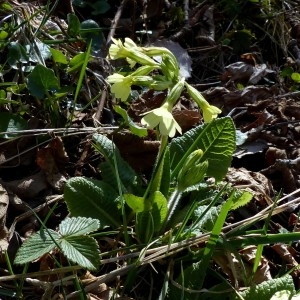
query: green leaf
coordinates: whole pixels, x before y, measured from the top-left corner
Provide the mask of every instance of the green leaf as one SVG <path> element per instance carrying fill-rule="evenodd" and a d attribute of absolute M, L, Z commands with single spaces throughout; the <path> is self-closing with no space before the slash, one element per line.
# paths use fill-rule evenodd
<path fill-rule="evenodd" d="M 205 205 L 203 206 L 199 206 L 194 212 L 193 217 L 193 221 L 199 221 L 193 226 L 198 228 L 202 231 L 207 231 L 205 232 L 211 231 L 220 213 L 221 206 L 214 206 L 209 208 L 209 206 Z M 200 220 L 197 219 L 201 218 L 200 219 Z"/>
<path fill-rule="evenodd" d="M 148 242 L 151 237 L 154 233 L 159 232 L 163 225 L 168 213 L 167 203 L 166 199 L 162 193 L 158 191 L 155 191 L 149 200 L 152 206 L 150 210 L 138 213 L 137 218 L 136 231 L 141 241 Z"/>
<path fill-rule="evenodd" d="M 81 8 L 82 8 L 86 7 L 87 3 L 85 0 L 72 0 L 72 2 L 73 6 L 77 6 Z"/>
<path fill-rule="evenodd" d="M 251 300 L 259 298 L 259 300 L 270 300 L 273 295 L 277 292 L 282 290 L 286 290 L 290 291 L 293 296 L 295 293 L 295 289 L 293 280 L 292 276 L 288 275 L 287 275 L 280 278 L 277 278 L 262 282 L 262 283 L 255 285 L 249 288 L 244 291 L 238 293 L 246 300 Z M 231 299 L 242 299 L 236 295 L 232 295 Z"/>
<path fill-rule="evenodd" d="M 25 48 L 19 43 L 17 42 L 11 42 L 8 46 L 8 62 L 10 66 L 16 66 L 17 68 L 17 63 L 22 59 L 28 59 Z"/>
<path fill-rule="evenodd" d="M 92 15 L 97 15 L 106 13 L 110 8 L 110 5 L 106 2 L 108 1 L 103 0 L 99 0 L 94 3 L 88 3 L 92 8 Z"/>
<path fill-rule="evenodd" d="M 127 190 L 132 188 L 137 185 L 137 176 L 135 172 L 122 158 L 119 151 L 113 142 L 103 135 L 97 134 L 93 134 L 93 144 L 96 150 L 100 152 L 105 158 L 107 163 L 105 167 L 109 167 L 111 171 L 110 173 L 115 174 L 115 169 L 114 156 L 115 156 L 118 169 L 118 173 L 121 181 L 123 185 Z"/>
<path fill-rule="evenodd" d="M 37 233 L 34 234 L 27 239 L 19 249 L 16 255 L 14 262 L 16 264 L 24 264 L 35 260 L 39 258 L 43 255 L 51 251 L 56 245 L 51 237 L 56 241 L 58 241 L 60 237 L 58 233 L 53 230 L 48 229 L 49 233 L 45 230 L 41 230 Z"/>
<path fill-rule="evenodd" d="M 71 59 L 69 63 L 69 67 L 67 71 L 69 73 L 71 73 L 78 70 L 84 63 L 86 59 L 86 55 L 88 55 L 84 52 L 76 55 Z"/>
<path fill-rule="evenodd" d="M 71 218 L 67 218 L 60 223 L 59 228 L 59 233 L 64 236 L 77 236 L 84 235 L 97 230 L 99 229 L 100 224 L 98 219 L 87 218 L 83 217 L 75 217 Z"/>
<path fill-rule="evenodd" d="M 53 70 L 49 69 L 42 65 L 37 65 L 33 70 L 28 77 L 28 88 L 31 94 L 32 95 L 38 98 L 44 98 L 45 94 L 50 90 L 55 90 L 59 89 L 59 85 L 57 77 L 55 75 Z"/>
<path fill-rule="evenodd" d="M 93 51 L 98 51 L 103 47 L 104 41 L 104 36 L 102 31 L 97 22 L 93 21 L 95 20 L 88 19 L 88 20 L 83 21 L 80 26 L 80 33 L 81 37 L 85 39 L 87 44 L 91 43 L 91 47 Z"/>
<path fill-rule="evenodd" d="M 292 80 L 293 80 L 298 83 L 300 82 L 300 74 L 296 72 L 292 73 L 291 76 Z"/>
<path fill-rule="evenodd" d="M 136 213 L 147 211 L 151 208 L 151 204 L 150 204 L 149 200 L 144 199 L 144 197 L 139 197 L 132 194 L 124 194 L 124 198 L 127 205 Z"/>
<path fill-rule="evenodd" d="M 13 133 L 9 133 L 13 132 L 27 129 L 28 128 L 26 120 L 23 119 L 20 115 L 16 115 L 9 112 L 0 112 L 0 134 L 1 132 L 0 137 L 8 139 L 11 138 L 15 137 L 19 134 Z"/>
<path fill-rule="evenodd" d="M 77 37 L 79 35 L 80 31 L 80 21 L 77 16 L 73 13 L 69 13 L 67 16 L 68 24 L 68 28 L 67 32 L 70 37 Z"/>
<path fill-rule="evenodd" d="M 1 41 L 6 39 L 8 36 L 9 35 L 8 32 L 7 32 L 3 30 L 1 30 L 0 33 L 0 39 Z"/>
<path fill-rule="evenodd" d="M 207 273 L 207 269 L 211 260 L 215 248 L 220 234 L 224 224 L 226 217 L 232 203 L 232 199 L 230 197 L 222 207 L 217 219 L 214 225 L 209 239 L 199 262 L 193 264 L 182 271 L 180 275 L 176 280 L 177 283 L 189 289 L 202 289 L 203 282 Z M 171 286 L 169 299 L 179 299 L 176 294 L 182 295 L 176 286 Z M 184 300 L 192 300 L 196 299 L 195 294 L 184 290 Z"/>
<path fill-rule="evenodd" d="M 203 151 L 202 161 L 208 160 L 207 176 L 211 176 L 219 181 L 225 176 L 231 163 L 233 153 L 235 149 L 235 129 L 233 121 L 230 117 L 224 117 L 212 121 L 212 122 L 202 125 L 190 130 L 183 135 L 172 140 L 169 146 L 170 151 L 171 169 L 172 169 L 171 176 L 174 179 L 182 168 L 185 160 L 194 150 L 199 149 Z"/>
<path fill-rule="evenodd" d="M 280 76 L 285 77 L 290 77 L 294 71 L 292 67 L 288 66 L 287 67 L 283 67 L 283 68 L 280 73 Z"/>
<path fill-rule="evenodd" d="M 70 260 L 89 270 L 95 270 L 99 267 L 100 263 L 100 255 L 97 244 L 96 240 L 94 238 L 87 236 L 71 236 L 60 239 L 60 243 L 61 249 L 65 256 Z"/>
<path fill-rule="evenodd" d="M 68 62 L 66 56 L 59 50 L 52 48 L 49 49 L 52 55 L 52 57 L 54 61 L 54 62 L 64 64 L 68 64 Z"/>
<path fill-rule="evenodd" d="M 64 191 L 64 198 L 67 204 L 69 210 L 72 216 L 79 216 L 98 219 L 100 222 L 100 228 L 108 226 L 119 227 L 121 215 L 118 206 L 118 194 L 110 185 L 104 182 L 96 180 L 84 178 L 85 177 L 74 177 L 67 181 Z"/>
<path fill-rule="evenodd" d="M 147 135 L 147 129 L 139 126 L 135 124 L 132 120 L 128 115 L 126 110 L 117 105 L 113 107 L 115 108 L 114 109 L 117 113 L 121 115 L 124 120 L 126 125 L 130 128 L 130 131 L 134 134 L 140 137 L 148 136 Z"/>
<path fill-rule="evenodd" d="M 233 203 L 230 209 L 233 210 L 234 210 L 247 204 L 252 200 L 253 196 L 250 192 L 246 191 L 236 190 L 235 195 L 236 195 L 234 199 L 233 198 Z"/>

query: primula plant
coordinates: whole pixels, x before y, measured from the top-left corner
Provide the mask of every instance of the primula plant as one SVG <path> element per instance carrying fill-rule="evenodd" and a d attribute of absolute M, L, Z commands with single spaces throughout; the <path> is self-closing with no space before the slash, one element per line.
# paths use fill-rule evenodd
<path fill-rule="evenodd" d="M 72 218 L 62 221 L 58 231 L 43 229 L 25 242 L 18 252 L 15 263 L 20 264 L 28 262 L 46 253 L 61 251 L 69 261 L 91 270 L 99 269 L 100 256 L 94 236 L 118 233 L 118 239 L 123 239 L 127 251 L 139 249 L 139 255 L 126 268 L 127 279 L 124 285 L 123 294 L 131 289 L 138 266 L 153 262 L 149 260 L 143 260 L 145 253 L 155 247 L 165 247 L 165 253 L 157 256 L 156 260 L 175 254 L 174 270 L 181 270 L 165 278 L 159 299 L 196 299 L 192 290 L 201 290 L 213 260 L 222 252 L 237 253 L 240 246 L 249 242 L 241 238 L 241 232 L 236 230 L 226 237 L 222 232 L 228 213 L 248 203 L 252 198 L 251 193 L 235 189 L 222 181 L 230 166 L 235 145 L 235 128 L 231 117 L 218 118 L 221 110 L 207 102 L 202 95 L 181 76 L 176 58 L 167 48 L 138 46 L 129 38 L 123 43 L 119 40 L 113 40 L 114 44 L 109 48 L 109 58 L 126 60 L 132 70 L 125 74 L 116 73 L 108 76 L 107 80 L 111 85 L 111 91 L 125 108 L 133 85 L 157 91 L 168 90 L 163 105 L 141 115 L 141 122 L 144 128 L 136 125 L 128 116 L 125 109 L 115 105 L 115 110 L 124 118 L 131 131 L 140 136 L 147 134 L 146 128 L 156 129 L 160 146 L 151 176 L 145 178 L 139 175 L 122 157 L 114 142 L 103 134 L 94 134 L 92 141 L 94 148 L 104 157 L 104 161 L 98 166 L 103 179 L 98 180 L 81 177 L 73 177 L 67 181 L 63 195 Z M 172 109 L 185 89 L 202 111 L 204 123 L 182 134 L 180 126 L 173 117 Z M 276 292 L 282 289 L 290 291 L 292 277 L 288 277 L 284 285 L 276 281 L 272 282 L 274 288 L 267 294 L 268 299 Z M 244 298 L 249 299 L 264 287 L 257 285 L 256 290 L 250 289 L 245 291 Z M 199 249 L 195 251 L 189 248 L 192 239 L 200 239 Z M 179 252 L 184 249 L 190 249 L 184 256 L 180 256 Z M 229 293 L 236 300 L 236 294 L 229 288 Z M 257 271 L 254 267 L 250 279 Z M 92 237 L 89 233 L 98 230 Z M 211 290 L 219 288 L 217 283 Z M 245 282 L 250 280 L 244 274 Z M 89 242 L 89 247 L 84 245 Z"/>

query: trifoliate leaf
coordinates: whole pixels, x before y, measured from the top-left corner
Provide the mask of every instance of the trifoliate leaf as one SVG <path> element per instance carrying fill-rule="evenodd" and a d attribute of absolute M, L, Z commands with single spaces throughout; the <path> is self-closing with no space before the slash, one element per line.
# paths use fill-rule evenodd
<path fill-rule="evenodd" d="M 59 233 L 64 236 L 77 236 L 84 235 L 97 230 L 99 229 L 100 224 L 99 220 L 90 218 L 80 217 L 71 217 L 73 218 L 68 218 L 61 222 L 59 226 Z"/>
<path fill-rule="evenodd" d="M 94 238 L 87 236 L 69 236 L 71 237 L 66 237 L 60 240 L 61 249 L 65 256 L 70 260 L 89 270 L 96 270 L 100 263 L 100 255 L 97 244 L 96 240 Z"/>
<path fill-rule="evenodd" d="M 54 241 L 58 242 L 59 238 L 58 233 L 53 230 L 49 229 L 47 230 L 41 230 L 37 233 L 36 233 L 31 236 L 26 240 L 18 251 L 16 257 L 14 261 L 15 264 L 24 264 L 35 260 L 39 258 L 43 255 L 51 251 L 56 245 Z"/>

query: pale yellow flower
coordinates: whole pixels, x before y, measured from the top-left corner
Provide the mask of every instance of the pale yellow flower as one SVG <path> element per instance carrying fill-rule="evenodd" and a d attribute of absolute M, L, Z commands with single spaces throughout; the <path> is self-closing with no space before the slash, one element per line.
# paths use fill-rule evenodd
<path fill-rule="evenodd" d="M 211 105 L 206 101 L 206 103 L 203 103 L 202 107 L 200 104 L 200 108 L 201 107 L 203 113 L 203 117 L 205 122 L 210 122 L 214 119 L 218 117 L 218 113 L 219 114 L 222 112 L 218 107 Z"/>
<path fill-rule="evenodd" d="M 119 59 L 122 58 L 127 59 L 128 62 L 129 60 L 130 65 L 133 66 L 135 61 L 136 62 L 143 65 L 155 66 L 159 66 L 159 64 L 154 60 L 142 52 L 142 49 L 136 45 L 133 41 L 128 38 L 125 39 L 125 41 L 124 46 L 121 40 L 117 40 L 113 38 L 112 39 L 112 40 L 114 44 L 111 45 L 109 49 L 109 57 L 113 60 Z"/>
<path fill-rule="evenodd" d="M 126 101 L 130 95 L 131 87 L 134 84 L 138 85 L 147 86 L 152 85 L 153 81 L 152 77 L 148 76 L 133 76 L 134 72 L 130 75 L 126 76 L 121 75 L 121 74 L 116 73 L 107 77 L 107 81 L 112 84 L 111 88 L 111 92 L 114 93 L 116 98 L 120 98 L 122 102 L 123 101 Z M 142 74 L 142 71 L 146 72 L 146 70 L 140 70 Z"/>
<path fill-rule="evenodd" d="M 217 107 L 209 104 L 199 91 L 187 83 L 185 81 L 185 85 L 189 94 L 201 109 L 203 114 L 203 118 L 206 123 L 210 122 L 218 116 L 222 111 Z"/>
<path fill-rule="evenodd" d="M 165 135 L 173 138 L 177 130 L 181 135 L 182 131 L 181 128 L 177 122 L 175 120 L 171 112 L 169 111 L 173 108 L 166 102 L 160 107 L 150 111 L 146 113 L 144 117 L 142 118 L 141 123 L 147 127 L 148 128 L 154 129 L 155 127 L 159 126 L 159 131 L 161 135 Z"/>
<path fill-rule="evenodd" d="M 110 83 L 113 83 L 111 87 L 111 92 L 114 93 L 116 98 L 120 98 L 122 102 L 123 101 L 126 101 L 128 98 L 130 94 L 132 82 L 132 77 L 130 76 L 126 76 L 126 77 L 120 74 L 116 73 L 107 77 L 107 81 Z"/>
<path fill-rule="evenodd" d="M 121 40 L 117 40 L 113 38 L 112 37 L 112 41 L 115 43 L 113 45 L 112 43 L 109 49 L 109 55 L 112 60 L 115 60 L 121 58 L 125 58 L 128 56 L 129 52 L 123 45 Z"/>

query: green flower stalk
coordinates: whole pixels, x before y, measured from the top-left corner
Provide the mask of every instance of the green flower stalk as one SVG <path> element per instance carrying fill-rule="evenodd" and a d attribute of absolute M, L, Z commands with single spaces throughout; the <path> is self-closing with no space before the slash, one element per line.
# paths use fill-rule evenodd
<path fill-rule="evenodd" d="M 183 166 L 178 175 L 177 181 L 177 185 L 170 197 L 168 201 L 168 216 L 165 222 L 163 229 L 165 229 L 169 224 L 180 201 L 185 190 L 192 186 L 199 184 L 203 180 L 207 170 L 208 166 L 208 160 L 202 161 L 203 155 L 203 150 L 199 149 L 192 152 L 185 160 Z"/>
<path fill-rule="evenodd" d="M 208 123 L 212 121 L 213 119 L 217 118 L 218 114 L 220 114 L 222 111 L 217 107 L 209 104 L 198 90 L 193 87 L 187 83 L 185 81 L 185 85 L 189 94 L 201 109 L 202 110 L 204 122 Z"/>

